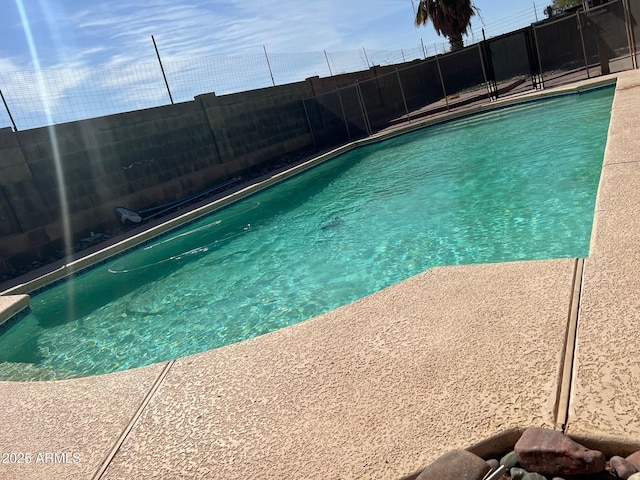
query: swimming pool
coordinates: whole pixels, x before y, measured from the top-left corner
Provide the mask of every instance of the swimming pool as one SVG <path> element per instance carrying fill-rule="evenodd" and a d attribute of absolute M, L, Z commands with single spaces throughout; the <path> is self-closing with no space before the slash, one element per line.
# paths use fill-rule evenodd
<path fill-rule="evenodd" d="M 432 127 L 358 149 L 213 214 L 67 282 L 35 295 L 31 301 L 32 312 L 0 337 L 0 379 L 65 378 L 120 370 L 178 357 L 236 342 L 302 321 L 345 304 L 435 266 L 581 256 L 587 256 L 596 193 L 614 89 L 610 88 L 517 106 Z"/>

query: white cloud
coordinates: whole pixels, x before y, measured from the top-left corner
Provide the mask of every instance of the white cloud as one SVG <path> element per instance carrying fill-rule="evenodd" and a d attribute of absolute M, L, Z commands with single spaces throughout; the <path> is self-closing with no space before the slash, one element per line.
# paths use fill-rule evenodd
<path fill-rule="evenodd" d="M 152 48 L 150 36 L 154 34 L 163 58 L 170 60 L 216 55 L 231 55 L 250 49 L 256 50 L 262 45 L 266 45 L 269 51 L 292 52 L 360 48 L 362 40 L 385 36 L 385 32 L 379 30 L 372 35 L 368 27 L 373 24 L 384 22 L 400 12 L 407 14 L 403 20 L 409 33 L 413 31 L 410 2 L 402 9 L 399 3 L 389 1 L 367 2 L 363 0 L 342 1 L 304 2 L 297 0 L 259 0 L 252 2 L 234 0 L 223 2 L 194 2 L 178 5 L 167 0 L 154 0 L 143 4 L 99 3 L 76 13 L 70 20 L 86 39 L 96 41 L 101 38 L 114 48 L 121 48 L 120 55 L 147 58 Z M 370 48 L 385 48 L 373 39 Z"/>
<path fill-rule="evenodd" d="M 0 72 L 12 72 L 21 70 L 26 67 L 17 63 L 15 59 L 7 57 L 3 58 L 0 58 Z"/>

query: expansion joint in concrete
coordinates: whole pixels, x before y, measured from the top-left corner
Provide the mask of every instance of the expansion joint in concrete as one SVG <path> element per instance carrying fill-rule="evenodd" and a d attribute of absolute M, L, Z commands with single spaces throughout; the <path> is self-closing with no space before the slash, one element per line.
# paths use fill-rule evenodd
<path fill-rule="evenodd" d="M 582 288 L 582 279 L 584 267 L 584 259 L 576 259 L 572 284 L 564 346 L 560 366 L 558 386 L 556 401 L 554 412 L 556 426 L 560 427 L 563 432 L 566 430 L 573 375 L 573 370 L 575 354 L 580 300 Z"/>
<path fill-rule="evenodd" d="M 164 381 L 175 361 L 173 360 L 167 363 L 160 373 L 128 424 L 118 439 L 101 465 L 92 478 L 92 480 L 98 480 L 102 479 L 111 462 L 139 420 L 150 401 Z"/>

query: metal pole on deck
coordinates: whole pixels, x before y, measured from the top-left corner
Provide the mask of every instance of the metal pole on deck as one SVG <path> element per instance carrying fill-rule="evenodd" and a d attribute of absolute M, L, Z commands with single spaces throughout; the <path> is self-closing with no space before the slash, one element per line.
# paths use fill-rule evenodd
<path fill-rule="evenodd" d="M 407 103 L 402 84 L 400 75 L 399 74 L 398 68 L 395 69 L 396 74 L 399 84 L 400 90 L 402 97 L 405 110 L 407 117 L 409 123 L 411 123 L 411 118 L 409 112 Z"/>
<path fill-rule="evenodd" d="M 305 113 L 307 121 L 309 127 L 309 131 L 314 145 L 314 147 L 317 151 L 317 149 L 318 148 L 315 136 L 313 132 L 313 127 L 312 127 L 309 115 L 306 105 L 306 100 L 303 100 L 303 106 Z M 317 103 L 317 97 L 314 97 L 314 99 Z"/>
<path fill-rule="evenodd" d="M 372 130 L 368 116 L 366 108 L 358 80 L 356 80 L 355 84 L 358 97 L 361 109 L 365 123 L 365 127 L 367 130 L 367 134 L 368 136 L 372 135 Z"/>
<path fill-rule="evenodd" d="M 540 89 L 544 89 L 544 78 L 542 66 L 542 58 L 541 58 L 539 45 L 537 37 L 537 29 L 534 25 L 533 29 L 534 37 L 534 42 L 536 47 L 537 57 L 538 55 L 539 73 L 540 81 L 536 84 L 540 86 Z"/>
<path fill-rule="evenodd" d="M 446 105 L 448 112 L 450 109 L 445 86 L 438 56 L 436 56 L 436 62 L 439 75 Z"/>
<path fill-rule="evenodd" d="M 626 28 L 629 47 L 629 51 L 632 61 L 632 66 L 635 70 L 638 68 L 635 45 L 635 36 L 633 30 L 632 17 L 630 11 L 629 0 L 622 0 L 622 3 L 624 11 Z"/>
<path fill-rule="evenodd" d="M 157 56 L 160 66 L 163 77 L 168 93 L 171 103 L 171 104 L 175 104 L 174 103 L 165 72 L 163 66 L 159 53 L 155 40 L 153 35 L 151 35 L 152 40 Z"/>
<path fill-rule="evenodd" d="M 584 58 L 585 66 L 587 73 L 587 77 L 590 78 L 590 75 L 587 55 L 585 46 L 583 30 L 582 23 L 579 12 L 576 12 L 576 16 L 577 20 L 578 28 L 580 35 L 583 54 Z"/>
<path fill-rule="evenodd" d="M 340 89 L 336 89 L 337 93 L 341 110 L 347 133 L 349 139 L 351 139 L 350 128 L 349 130 L 348 122 L 342 99 L 340 92 Z"/>
<path fill-rule="evenodd" d="M 478 43 L 478 47 L 479 51 L 481 65 L 482 67 L 483 75 L 487 89 L 490 102 L 494 100 L 494 95 L 491 88 L 490 87 L 484 63 L 484 58 L 481 45 L 482 45 L 482 43 Z"/>

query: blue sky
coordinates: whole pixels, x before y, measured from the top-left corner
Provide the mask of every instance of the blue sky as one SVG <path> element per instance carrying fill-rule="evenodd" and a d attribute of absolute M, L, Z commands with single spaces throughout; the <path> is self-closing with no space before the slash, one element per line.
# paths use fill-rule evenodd
<path fill-rule="evenodd" d="M 40 61 L 43 66 L 63 65 L 70 66 L 100 65 L 133 61 L 155 61 L 155 54 L 150 38 L 153 34 L 166 61 L 206 56 L 231 55 L 261 49 L 263 44 L 271 52 L 347 51 L 362 48 L 392 50 L 419 46 L 421 37 L 427 46 L 445 40 L 436 36 L 431 26 L 416 28 L 412 24 L 413 14 L 411 0 L 324 0 L 313 2 L 294 0 L 261 0 L 247 1 L 193 0 L 186 2 L 163 0 L 94 1 L 78 0 L 22 0 L 30 24 Z M 16 0 L 0 0 L 4 26 L 0 32 L 0 68 L 27 68 L 32 64 Z M 474 3 L 480 9 L 487 33 L 498 33 L 526 25 L 534 20 L 534 2 L 527 0 L 478 0 Z M 479 35 L 483 25 L 479 17 L 474 17 L 473 30 Z M 537 6 L 539 14 L 546 5 L 540 2 Z"/>
<path fill-rule="evenodd" d="M 423 41 L 429 55 L 443 48 L 447 40 L 437 36 L 431 26 L 415 28 L 411 0 L 321 0 L 313 2 L 294 0 L 191 0 L 187 1 L 163 0 L 92 0 L 0 0 L 4 23 L 0 33 L 0 90 L 24 107 L 24 98 L 29 96 L 28 84 L 37 81 L 24 72 L 33 71 L 36 65 L 30 51 L 18 5 L 23 5 L 44 80 L 40 80 L 53 101 L 89 82 L 107 89 L 105 69 L 98 74 L 93 67 L 114 68 L 125 73 L 138 64 L 158 64 L 150 35 L 155 37 L 162 59 L 167 65 L 168 75 L 177 90 L 189 81 L 183 72 L 197 69 L 196 65 L 180 63 L 216 57 L 218 63 L 208 65 L 210 78 L 215 72 L 220 83 L 210 84 L 203 80 L 201 85 L 183 91 L 181 99 L 192 98 L 194 94 L 215 90 L 219 94 L 228 93 L 232 88 L 222 81 L 225 75 L 245 82 L 236 89 L 248 89 L 271 81 L 267 71 L 255 77 L 252 66 L 262 62 L 265 47 L 271 59 L 276 83 L 284 83 L 314 75 L 328 76 L 326 51 L 335 73 L 360 68 L 347 62 L 396 63 L 400 55 L 407 57 L 419 55 Z M 475 5 L 480 9 L 481 17 L 474 17 L 472 28 L 476 40 L 480 39 L 482 27 L 490 37 L 535 22 L 534 2 L 527 0 L 476 0 Z M 143 84 L 157 73 L 137 73 L 135 84 Z M 111 82 L 124 88 L 131 82 L 122 75 Z M 546 4 L 540 2 L 535 4 L 540 18 Z M 236 62 L 245 59 L 240 73 L 235 73 Z M 161 103 L 163 92 L 152 95 Z M 232 57 L 237 60 L 221 60 L 220 57 Z M 127 95 L 138 96 L 131 88 Z M 56 74 L 65 80 L 54 81 Z M 9 72 L 22 72 L 10 77 Z"/>

